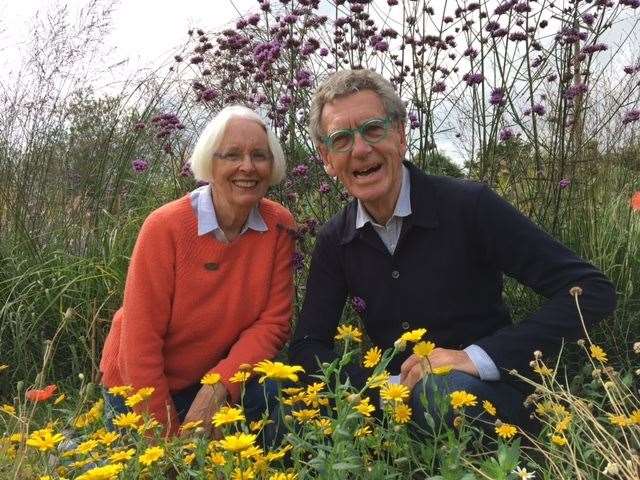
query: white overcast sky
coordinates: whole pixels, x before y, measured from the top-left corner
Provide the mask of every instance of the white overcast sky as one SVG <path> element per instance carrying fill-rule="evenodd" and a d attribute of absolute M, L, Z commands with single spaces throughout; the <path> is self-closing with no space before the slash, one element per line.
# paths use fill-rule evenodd
<path fill-rule="evenodd" d="M 228 25 L 241 15 L 237 12 L 244 13 L 258 10 L 257 0 L 118 0 L 112 16 L 112 29 L 110 35 L 104 39 L 104 45 L 113 52 L 104 61 L 114 64 L 127 59 L 131 72 L 149 66 L 155 65 L 171 56 L 177 47 L 187 41 L 187 30 L 194 26 L 212 30 Z M 20 64 L 20 53 L 28 39 L 28 35 L 37 12 L 42 16 L 60 4 L 68 6 L 70 19 L 76 18 L 82 9 L 90 0 L 0 0 L 0 65 L 5 72 L 17 68 Z"/>

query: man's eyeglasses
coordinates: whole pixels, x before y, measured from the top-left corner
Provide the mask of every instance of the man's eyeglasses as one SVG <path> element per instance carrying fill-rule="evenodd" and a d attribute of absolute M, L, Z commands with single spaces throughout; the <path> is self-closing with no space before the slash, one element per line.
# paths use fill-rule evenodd
<path fill-rule="evenodd" d="M 355 133 L 358 132 L 364 141 L 370 144 L 374 144 L 383 140 L 386 136 L 392 121 L 390 117 L 384 118 L 374 118 L 366 121 L 357 127 L 349 129 L 338 130 L 324 137 L 323 142 L 330 151 L 342 153 L 350 151 L 353 147 L 355 139 Z"/>

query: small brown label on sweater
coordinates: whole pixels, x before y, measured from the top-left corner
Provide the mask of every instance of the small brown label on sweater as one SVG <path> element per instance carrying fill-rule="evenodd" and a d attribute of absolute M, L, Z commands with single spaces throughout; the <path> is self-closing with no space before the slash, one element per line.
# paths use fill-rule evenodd
<path fill-rule="evenodd" d="M 219 269 L 219 264 L 214 262 L 209 262 L 204 264 L 205 269 L 209 270 L 210 271 L 215 271 Z"/>

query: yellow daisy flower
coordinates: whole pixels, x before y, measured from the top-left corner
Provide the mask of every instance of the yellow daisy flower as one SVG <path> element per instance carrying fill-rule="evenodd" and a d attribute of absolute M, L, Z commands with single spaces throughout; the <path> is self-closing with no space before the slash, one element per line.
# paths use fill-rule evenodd
<path fill-rule="evenodd" d="M 318 417 L 320 413 L 319 409 L 300 409 L 292 412 L 292 416 L 295 417 L 298 422 L 303 423 Z"/>
<path fill-rule="evenodd" d="M 435 375 L 441 376 L 448 375 L 453 369 L 454 368 L 450 365 L 446 365 L 444 366 L 436 367 L 431 370 L 431 373 Z"/>
<path fill-rule="evenodd" d="M 382 353 L 381 349 L 376 346 L 374 346 L 366 352 L 364 359 L 363 365 L 367 368 L 373 368 L 379 363 L 381 359 Z"/>
<path fill-rule="evenodd" d="M 203 420 L 198 420 L 196 421 L 192 421 L 184 423 L 180 426 L 180 430 L 184 432 L 185 431 L 192 430 L 199 427 L 203 424 Z"/>
<path fill-rule="evenodd" d="M 223 406 L 214 414 L 212 422 L 215 427 L 219 427 L 223 425 L 234 423 L 238 421 L 244 421 L 245 417 L 241 408 Z"/>
<path fill-rule="evenodd" d="M 0 412 L 2 412 L 6 413 L 10 415 L 14 415 L 16 414 L 16 410 L 14 406 L 9 404 L 4 404 L 0 406 Z"/>
<path fill-rule="evenodd" d="M 624 415 L 614 415 L 610 414 L 609 419 L 610 423 L 619 427 L 626 427 L 630 425 L 630 423 L 629 418 L 628 418 Z"/>
<path fill-rule="evenodd" d="M 265 360 L 260 362 L 254 367 L 254 371 L 263 375 L 259 379 L 259 383 L 263 383 L 266 378 L 281 380 L 289 380 L 296 383 L 299 379 L 297 373 L 299 372 L 304 373 L 304 369 L 300 366 L 293 366 L 284 364 L 281 362 L 273 362 L 269 360 Z"/>
<path fill-rule="evenodd" d="M 217 373 L 207 373 L 207 374 L 203 376 L 201 380 L 201 384 L 206 385 L 213 385 L 217 383 L 221 380 L 221 375 Z"/>
<path fill-rule="evenodd" d="M 351 325 L 339 325 L 337 331 L 338 329 L 338 333 L 333 337 L 337 340 L 352 340 L 355 342 L 362 342 L 362 332 L 358 328 Z"/>
<path fill-rule="evenodd" d="M 517 432 L 517 428 L 513 425 L 507 423 L 503 423 L 495 427 L 495 431 L 497 435 L 501 438 L 506 439 L 510 439 L 515 436 Z"/>
<path fill-rule="evenodd" d="M 214 465 L 221 466 L 225 465 L 226 461 L 226 460 L 223 454 L 219 452 L 215 452 L 211 453 L 210 458 L 211 461 Z"/>
<path fill-rule="evenodd" d="M 409 389 L 405 385 L 401 384 L 387 384 L 381 388 L 380 395 L 383 400 L 387 402 L 402 402 L 410 395 Z"/>
<path fill-rule="evenodd" d="M 435 348 L 435 343 L 431 342 L 420 341 L 414 345 L 413 352 L 418 356 L 423 358 L 427 358 L 431 354 Z"/>
<path fill-rule="evenodd" d="M 357 437 L 364 437 L 372 434 L 372 431 L 370 426 L 368 425 L 362 426 L 364 427 L 359 428 L 354 432 L 354 436 Z"/>
<path fill-rule="evenodd" d="M 248 448 L 253 445 L 257 437 L 256 435 L 252 434 L 247 434 L 239 432 L 233 435 L 229 435 L 227 436 L 219 442 L 221 448 L 227 451 L 235 453 L 240 452 Z"/>
<path fill-rule="evenodd" d="M 117 396 L 126 397 L 130 395 L 133 391 L 134 390 L 132 386 L 126 385 L 124 386 L 115 386 L 108 389 L 108 392 L 113 395 Z"/>
<path fill-rule="evenodd" d="M 393 413 L 393 418 L 396 423 L 402 424 L 406 423 L 411 420 L 412 410 L 409 406 L 404 403 L 396 403 Z"/>
<path fill-rule="evenodd" d="M 115 464 L 102 466 L 91 469 L 76 478 L 76 480 L 115 480 L 124 467 L 120 462 Z"/>
<path fill-rule="evenodd" d="M 450 394 L 450 401 L 451 405 L 454 409 L 458 409 L 464 407 L 477 405 L 477 397 L 474 395 L 465 391 L 455 391 Z"/>
<path fill-rule="evenodd" d="M 128 449 L 127 451 L 123 450 L 115 452 L 108 457 L 108 460 L 114 463 L 122 462 L 126 462 L 130 460 L 135 454 L 135 449 Z"/>
<path fill-rule="evenodd" d="M 366 417 L 370 417 L 371 413 L 375 411 L 375 407 L 374 406 L 370 404 L 370 400 L 369 397 L 366 397 L 360 401 L 354 408 L 357 412 Z"/>
<path fill-rule="evenodd" d="M 251 378 L 251 372 L 245 371 L 238 371 L 228 380 L 232 383 L 244 383 Z"/>
<path fill-rule="evenodd" d="M 496 415 L 497 411 L 494 405 L 489 401 L 488 400 L 484 400 L 482 404 L 484 411 L 488 413 L 489 415 L 494 416 Z"/>
<path fill-rule="evenodd" d="M 114 425 L 120 428 L 127 428 L 136 429 L 140 426 L 143 419 L 140 415 L 134 412 L 128 412 L 128 413 L 117 415 L 113 422 Z"/>
<path fill-rule="evenodd" d="M 590 345 L 590 353 L 591 357 L 601 362 L 601 363 L 605 363 L 608 361 L 607 356 L 607 355 L 603 349 L 599 346 L 595 345 Z"/>
<path fill-rule="evenodd" d="M 563 435 L 552 435 L 551 440 L 553 443 L 559 446 L 563 446 L 567 444 L 567 441 L 565 436 Z"/>
<path fill-rule="evenodd" d="M 390 372 L 384 371 L 378 374 L 373 375 L 367 379 L 367 384 L 366 382 L 368 388 L 379 388 L 388 383 L 390 376 Z"/>
<path fill-rule="evenodd" d="M 330 419 L 326 418 L 316 419 L 316 424 L 320 429 L 323 433 L 325 435 L 330 435 L 333 433 L 333 429 L 332 424 Z"/>
<path fill-rule="evenodd" d="M 52 449 L 65 438 L 62 434 L 54 434 L 50 428 L 43 429 L 32 432 L 26 442 L 26 445 L 30 446 L 42 452 L 46 452 Z"/>
<path fill-rule="evenodd" d="M 149 466 L 156 462 L 160 459 L 164 457 L 165 451 L 163 447 L 151 447 L 147 448 L 143 454 L 139 458 L 139 462 L 145 466 Z"/>
<path fill-rule="evenodd" d="M 398 339 L 402 342 L 411 342 L 415 343 L 419 342 L 426 333 L 428 329 L 424 328 L 420 328 L 405 333 L 401 335 L 402 336 Z"/>

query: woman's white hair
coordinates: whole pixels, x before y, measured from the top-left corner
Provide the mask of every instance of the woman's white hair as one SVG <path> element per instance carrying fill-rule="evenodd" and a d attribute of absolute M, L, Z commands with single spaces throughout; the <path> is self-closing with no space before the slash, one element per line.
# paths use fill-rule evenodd
<path fill-rule="evenodd" d="M 237 105 L 232 105 L 224 108 L 208 123 L 200 135 L 197 141 L 189 161 L 191 169 L 197 181 L 212 182 L 213 162 L 213 156 L 222 141 L 228 122 L 233 118 L 242 118 L 254 121 L 261 125 L 265 130 L 270 151 L 273 158 L 273 162 L 270 185 L 278 184 L 284 178 L 286 170 L 286 163 L 283 150 L 278 139 L 260 115 L 245 106 Z"/>

